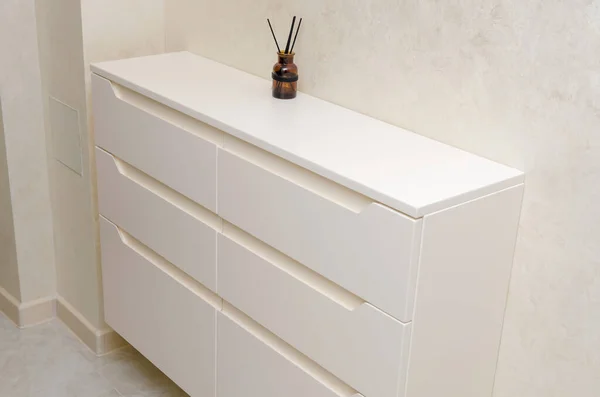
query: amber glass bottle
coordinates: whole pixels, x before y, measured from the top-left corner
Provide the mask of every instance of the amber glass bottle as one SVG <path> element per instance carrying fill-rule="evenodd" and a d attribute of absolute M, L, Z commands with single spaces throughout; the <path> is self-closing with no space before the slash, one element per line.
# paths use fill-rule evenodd
<path fill-rule="evenodd" d="M 282 52 L 278 52 L 278 62 L 273 66 L 272 79 L 273 77 L 272 92 L 273 97 L 280 99 L 291 99 L 296 97 L 298 76 L 298 68 L 294 62 L 294 57 L 295 53 L 286 54 Z"/>

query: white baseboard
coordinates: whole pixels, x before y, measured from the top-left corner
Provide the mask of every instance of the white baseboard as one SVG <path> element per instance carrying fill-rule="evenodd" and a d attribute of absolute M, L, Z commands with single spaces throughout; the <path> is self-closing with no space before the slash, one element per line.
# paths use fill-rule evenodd
<path fill-rule="evenodd" d="M 16 324 L 19 325 L 19 306 L 20 304 L 17 299 L 7 292 L 4 288 L 0 287 L 0 311 L 4 313 L 8 318 Z"/>
<path fill-rule="evenodd" d="M 57 300 L 56 310 L 58 319 L 59 317 L 75 335 L 97 355 L 102 355 L 108 353 L 113 350 L 127 345 L 127 342 L 113 330 L 109 328 L 99 329 L 94 326 L 76 309 L 63 298 L 59 296 Z"/>
<path fill-rule="evenodd" d="M 46 297 L 40 299 L 24 303 L 21 304 L 19 308 L 19 316 L 20 320 L 18 325 L 21 327 L 28 327 L 49 321 L 56 317 L 56 297 Z"/>
<path fill-rule="evenodd" d="M 0 286 L 0 312 L 2 312 L 20 328 L 32 326 L 45 322 L 57 317 L 86 345 L 97 355 L 102 355 L 126 345 L 128 343 L 113 330 L 109 328 L 100 329 L 95 327 L 78 311 L 62 297 L 48 297 L 20 304 L 19 300 L 14 297 Z"/>
<path fill-rule="evenodd" d="M 45 297 L 33 301 L 22 303 L 4 289 L 0 287 L 0 310 L 19 327 L 23 328 L 39 324 L 50 320 L 56 316 L 56 297 Z"/>

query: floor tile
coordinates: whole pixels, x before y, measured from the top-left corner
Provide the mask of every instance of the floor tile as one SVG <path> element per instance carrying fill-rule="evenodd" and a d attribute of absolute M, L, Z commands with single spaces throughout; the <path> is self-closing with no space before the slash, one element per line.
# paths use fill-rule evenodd
<path fill-rule="evenodd" d="M 68 328 L 58 320 L 25 329 L 19 329 L 0 312 L 0 397 L 184 397 L 188 396 L 137 351 L 129 346 L 101 357 L 96 356 L 72 334 Z"/>
<path fill-rule="evenodd" d="M 96 397 L 121 397 L 122 395 L 115 390 L 117 389 L 114 389 L 106 393 Z"/>

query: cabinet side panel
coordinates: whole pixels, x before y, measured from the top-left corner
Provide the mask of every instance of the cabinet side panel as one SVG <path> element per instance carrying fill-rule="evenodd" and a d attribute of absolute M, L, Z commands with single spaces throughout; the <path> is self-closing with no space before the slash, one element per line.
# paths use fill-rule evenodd
<path fill-rule="evenodd" d="M 480 397 L 491 396 L 501 335 L 523 193 L 523 184 L 491 195 L 429 215 L 424 218 L 422 241 L 407 385 L 406 397 Z"/>

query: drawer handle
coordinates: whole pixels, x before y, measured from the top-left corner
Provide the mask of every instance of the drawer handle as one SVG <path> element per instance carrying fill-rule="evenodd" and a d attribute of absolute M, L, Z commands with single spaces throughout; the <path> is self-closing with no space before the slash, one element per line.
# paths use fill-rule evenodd
<path fill-rule="evenodd" d="M 250 144 L 228 135 L 224 141 L 224 150 L 248 162 L 299 186 L 355 213 L 360 213 L 375 202 L 371 199 L 330 180 Z"/>
<path fill-rule="evenodd" d="M 365 303 L 363 299 L 355 295 L 321 275 L 282 253 L 243 231 L 230 223 L 224 222 L 222 234 L 233 241 L 291 276 L 335 302 L 347 310 L 352 311 Z"/>
<path fill-rule="evenodd" d="M 219 232 L 222 227 L 222 221 L 217 215 L 206 209 L 199 204 L 172 189 L 155 179 L 130 165 L 105 151 L 105 152 L 111 156 L 119 173 L 142 187 L 193 217 L 206 224 Z"/>
<path fill-rule="evenodd" d="M 179 269 L 111 222 L 103 218 L 115 228 L 123 244 L 187 288 L 233 321 L 275 351 L 290 361 L 341 397 L 363 397 L 362 395 L 303 354 L 234 307 Z"/>
<path fill-rule="evenodd" d="M 219 146 L 222 146 L 224 134 L 223 132 L 211 126 L 196 119 L 160 103 L 146 96 L 137 93 L 116 83 L 107 80 L 111 87 L 115 97 L 125 103 L 160 119 L 176 126 L 188 132 L 198 136 Z"/>
<path fill-rule="evenodd" d="M 149 248 L 121 229 L 105 218 L 102 218 L 113 226 L 116 230 L 122 243 L 137 254 L 183 285 L 218 310 L 222 310 L 222 299 L 190 276 L 154 252 Z"/>
<path fill-rule="evenodd" d="M 221 312 L 241 327 L 272 349 L 304 371 L 341 397 L 363 397 L 362 395 L 325 369 L 281 339 L 259 324 L 242 312 L 225 301 Z"/>

